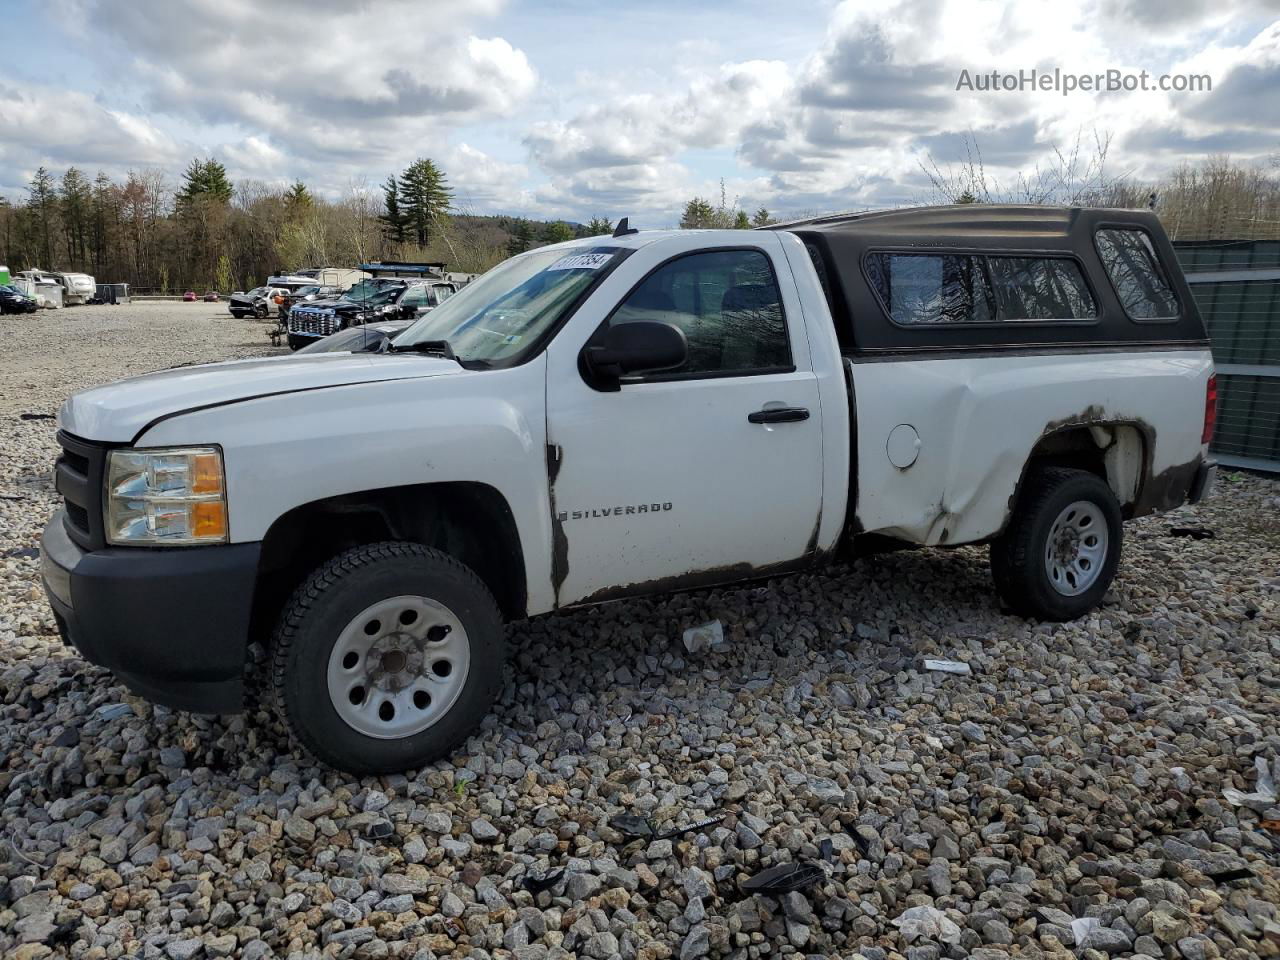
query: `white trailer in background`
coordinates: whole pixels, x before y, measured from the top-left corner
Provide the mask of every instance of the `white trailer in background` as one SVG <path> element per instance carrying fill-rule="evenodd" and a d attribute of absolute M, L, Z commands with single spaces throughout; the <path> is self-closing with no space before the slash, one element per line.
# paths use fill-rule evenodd
<path fill-rule="evenodd" d="M 60 277 L 64 288 L 63 301 L 64 305 L 79 305 L 88 303 L 95 298 L 97 287 L 95 277 L 84 273 L 70 272 L 55 274 Z"/>
<path fill-rule="evenodd" d="M 90 302 L 95 296 L 97 288 L 95 278 L 84 273 L 47 271 L 35 268 L 19 273 L 18 277 L 32 281 L 36 287 L 31 293 L 36 296 L 42 307 L 55 307 L 84 304 Z"/>

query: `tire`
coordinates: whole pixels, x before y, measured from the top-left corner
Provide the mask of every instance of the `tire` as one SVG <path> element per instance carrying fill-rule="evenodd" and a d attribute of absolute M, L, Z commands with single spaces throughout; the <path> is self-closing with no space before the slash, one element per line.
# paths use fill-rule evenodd
<path fill-rule="evenodd" d="M 490 591 L 471 570 L 439 550 L 407 542 L 386 542 L 349 549 L 319 568 L 296 590 L 286 606 L 275 632 L 271 668 L 277 707 L 293 738 L 323 763 L 355 775 L 390 773 L 420 767 L 452 751 L 474 731 L 490 709 L 502 683 L 505 643 L 501 613 Z M 402 627 L 411 612 L 416 614 L 408 627 Z"/>
<path fill-rule="evenodd" d="M 242 311 L 231 311 L 232 316 L 237 319 L 242 319 L 247 315 Z"/>
<path fill-rule="evenodd" d="M 268 308 L 264 305 L 258 305 L 253 312 L 256 319 L 266 319 L 268 315 Z"/>
<path fill-rule="evenodd" d="M 1122 549 L 1122 517 L 1119 503 L 1105 480 L 1083 470 L 1060 468 L 1035 468 L 1026 479 L 1007 529 L 991 546 L 991 564 L 994 581 L 1001 598 L 1013 610 L 1027 617 L 1059 622 L 1077 619 L 1100 604 L 1116 573 Z"/>
<path fill-rule="evenodd" d="M 288 335 L 288 345 L 291 350 L 296 351 L 315 342 L 318 342 L 316 338 L 302 336 L 291 334 Z"/>

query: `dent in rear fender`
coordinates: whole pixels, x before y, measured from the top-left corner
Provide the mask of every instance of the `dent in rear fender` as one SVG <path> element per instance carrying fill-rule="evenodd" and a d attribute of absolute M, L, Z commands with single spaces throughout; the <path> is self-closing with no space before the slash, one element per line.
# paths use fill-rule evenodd
<path fill-rule="evenodd" d="M 545 459 L 545 358 L 539 357 L 518 367 L 326 389 L 229 404 L 168 419 L 139 438 L 142 446 L 216 442 L 222 446 L 227 470 L 229 516 L 232 542 L 260 541 L 275 520 L 293 508 L 321 499 L 373 489 L 426 483 L 473 482 L 492 486 L 506 499 L 515 521 L 523 552 L 530 615 L 553 609 L 550 562 L 552 535 Z"/>
<path fill-rule="evenodd" d="M 1034 445 L 1056 424 L 1143 423 L 1150 434 L 1146 479 L 1158 478 L 1172 468 L 1195 471 L 1189 465 L 1200 455 L 1199 432 L 1203 417 L 1204 387 L 1211 365 L 1208 350 L 1122 354 L 1026 355 L 855 364 L 859 402 L 858 449 L 859 491 L 857 519 L 866 530 L 925 544 L 960 543 L 986 539 L 1003 529 L 1020 478 Z M 888 462 L 883 445 L 890 430 L 898 423 L 915 424 L 922 441 L 920 456 L 912 466 L 901 471 Z M 1151 495 L 1166 508 L 1179 482 L 1171 478 L 1165 495 Z M 1145 509 L 1149 500 L 1145 482 L 1136 507 Z"/>

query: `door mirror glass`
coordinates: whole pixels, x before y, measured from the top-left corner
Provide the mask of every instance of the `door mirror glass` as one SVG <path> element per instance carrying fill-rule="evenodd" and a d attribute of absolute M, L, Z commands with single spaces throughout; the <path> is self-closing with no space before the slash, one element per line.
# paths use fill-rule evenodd
<path fill-rule="evenodd" d="M 680 367 L 686 362 L 688 349 L 685 333 L 673 324 L 657 321 L 634 321 L 607 328 L 599 343 L 589 346 L 585 353 L 585 359 L 591 371 L 598 379 L 616 382 L 621 377 L 633 374 L 655 372 Z"/>

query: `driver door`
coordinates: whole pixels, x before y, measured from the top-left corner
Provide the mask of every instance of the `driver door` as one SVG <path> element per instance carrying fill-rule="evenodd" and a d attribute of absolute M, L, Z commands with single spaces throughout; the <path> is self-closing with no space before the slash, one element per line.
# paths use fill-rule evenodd
<path fill-rule="evenodd" d="M 821 411 L 799 304 L 780 241 L 770 233 L 744 236 L 741 248 L 698 249 L 706 240 L 695 234 L 683 242 L 684 251 L 667 242 L 640 249 L 617 271 L 615 288 L 629 289 L 608 316 L 578 316 L 553 342 L 548 364 L 547 407 L 552 519 L 557 547 L 552 570 L 558 606 L 758 576 L 804 560 L 813 550 L 821 508 Z M 616 392 L 591 387 L 579 370 L 579 352 L 609 325 L 656 319 L 682 328 L 690 347 L 685 364 L 676 370 L 624 378 Z"/>

